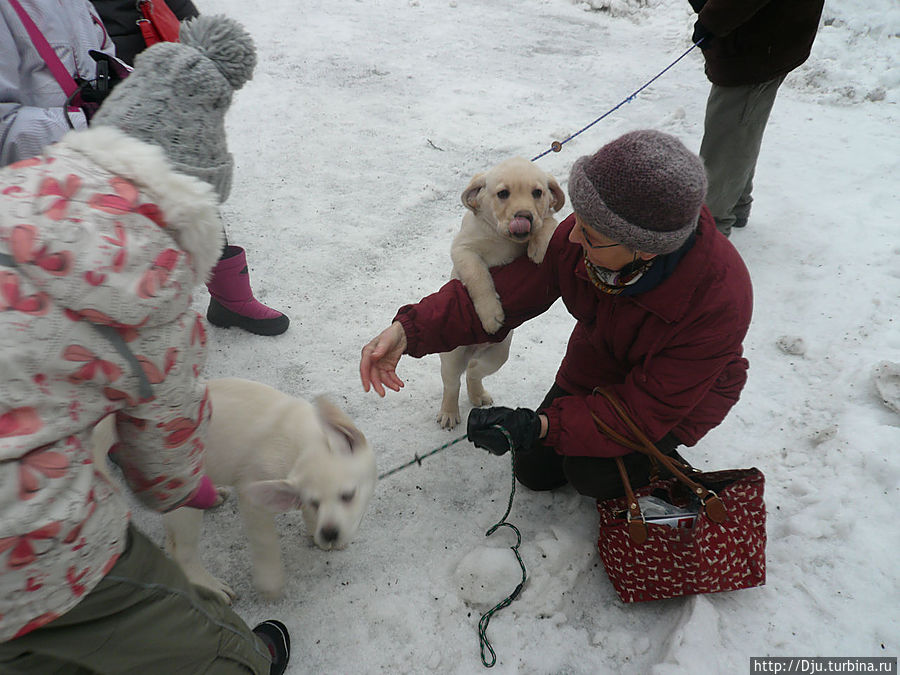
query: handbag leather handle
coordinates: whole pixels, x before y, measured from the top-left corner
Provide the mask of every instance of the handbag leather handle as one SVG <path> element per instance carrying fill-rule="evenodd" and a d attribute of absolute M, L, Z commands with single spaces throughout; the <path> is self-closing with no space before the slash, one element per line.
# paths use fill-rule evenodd
<path fill-rule="evenodd" d="M 685 467 L 660 451 L 637 426 L 624 409 L 621 403 L 612 393 L 601 388 L 597 388 L 593 391 L 605 397 L 609 402 L 617 414 L 641 443 L 637 443 L 624 437 L 603 422 L 592 412 L 592 416 L 600 431 L 619 444 L 654 458 L 665 466 L 679 481 L 688 486 L 699 499 L 707 515 L 713 522 L 720 523 L 725 521 L 727 513 L 723 503 L 716 493 L 711 491 L 686 476 L 682 469 Z M 632 491 L 623 463 L 620 467 L 626 489 L 626 496 Z M 637 505 L 636 500 L 629 498 L 629 514 L 632 500 Z"/>
<path fill-rule="evenodd" d="M 640 509 L 639 504 L 633 492 L 623 461 L 620 457 L 614 457 L 624 486 L 627 504 L 627 510 L 628 530 L 629 536 L 635 543 L 640 544 L 645 542 L 648 537 L 646 522 Z"/>

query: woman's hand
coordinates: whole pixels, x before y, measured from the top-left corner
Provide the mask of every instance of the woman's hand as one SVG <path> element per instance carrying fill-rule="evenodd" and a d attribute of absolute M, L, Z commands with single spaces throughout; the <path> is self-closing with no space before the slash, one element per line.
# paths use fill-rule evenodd
<path fill-rule="evenodd" d="M 384 397 L 386 388 L 397 391 L 405 385 L 396 373 L 396 367 L 407 346 L 405 331 L 399 322 L 395 322 L 362 348 L 360 367 L 360 374 L 364 391 L 368 392 L 373 387 L 380 397 Z"/>

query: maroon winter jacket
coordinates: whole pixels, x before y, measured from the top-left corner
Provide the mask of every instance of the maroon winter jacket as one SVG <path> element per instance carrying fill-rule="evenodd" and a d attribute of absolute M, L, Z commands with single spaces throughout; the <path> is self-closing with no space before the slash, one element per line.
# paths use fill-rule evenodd
<path fill-rule="evenodd" d="M 721 422 L 737 400 L 746 380 L 747 361 L 742 356 L 742 342 L 749 325 L 752 309 L 752 290 L 749 274 L 737 251 L 716 228 L 712 217 L 704 205 L 694 244 L 680 261 L 672 274 L 654 289 L 634 296 L 611 295 L 598 290 L 587 277 L 582 247 L 567 241 L 575 216 L 562 221 L 552 239 L 542 264 L 536 265 L 524 256 L 491 272 L 506 315 L 504 327 L 494 336 L 485 333 L 464 286 L 456 279 L 416 304 L 402 307 L 394 319 L 402 323 L 408 340 L 407 353 L 413 356 L 448 351 L 460 345 L 502 340 L 511 329 L 547 310 L 560 296 L 577 322 L 556 377 L 557 384 L 574 395 L 558 398 L 545 410 L 550 428 L 544 443 L 563 455 L 608 457 L 627 454 L 629 450 L 597 432 L 591 412 L 625 436 L 632 436 L 602 396 L 592 393 L 596 386 L 613 390 L 631 416 L 653 442 L 670 432 L 686 445 L 692 445 Z"/>
<path fill-rule="evenodd" d="M 714 35 L 709 47 L 703 50 L 708 78 L 712 83 L 723 86 L 732 86 L 762 83 L 789 72 L 802 64 L 809 57 L 823 9 L 824 0 L 707 0 L 697 17 Z"/>

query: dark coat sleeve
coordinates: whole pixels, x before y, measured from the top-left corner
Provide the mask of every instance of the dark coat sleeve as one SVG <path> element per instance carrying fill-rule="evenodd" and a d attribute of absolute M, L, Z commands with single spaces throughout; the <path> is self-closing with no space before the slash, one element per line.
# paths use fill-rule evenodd
<path fill-rule="evenodd" d="M 716 37 L 703 52 L 706 63 L 706 73 L 710 81 L 722 87 L 762 83 L 787 73 L 804 63 L 810 54 L 817 31 L 825 0 L 708 0 L 698 14 L 699 19 Z"/>
<path fill-rule="evenodd" d="M 708 0 L 698 14 L 700 21 L 718 37 L 726 35 L 745 23 L 763 7 L 772 1 L 776 2 L 779 0 Z"/>
<path fill-rule="evenodd" d="M 539 266 L 523 256 L 506 265 L 492 268 L 491 274 L 505 314 L 505 323 L 493 336 L 484 330 L 465 287 L 459 280 L 451 280 L 437 292 L 424 298 L 418 303 L 401 307 L 394 319 L 403 325 L 407 339 L 407 354 L 418 357 L 428 354 L 450 351 L 458 346 L 502 341 L 511 330 L 548 309 L 560 295 L 558 279 L 560 257 L 566 248 L 567 240 L 563 228 L 559 228 L 551 241 L 543 262 Z"/>

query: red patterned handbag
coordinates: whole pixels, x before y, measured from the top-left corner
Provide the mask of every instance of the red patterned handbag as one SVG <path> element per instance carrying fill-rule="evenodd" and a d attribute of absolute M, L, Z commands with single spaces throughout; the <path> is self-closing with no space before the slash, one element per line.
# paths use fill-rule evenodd
<path fill-rule="evenodd" d="M 624 438 L 594 416 L 600 430 L 617 442 L 648 455 L 670 471 L 675 478 L 651 481 L 650 485 L 633 492 L 621 458 L 616 458 L 625 489 L 625 498 L 597 501 L 600 522 L 598 549 L 608 575 L 622 602 L 636 602 L 754 587 L 765 584 L 765 532 L 764 476 L 757 468 L 700 472 L 661 453 L 627 415 L 621 405 L 610 393 L 596 390 L 606 397 L 640 443 Z M 679 506 L 696 505 L 698 513 L 691 527 L 678 527 L 645 518 L 640 509 L 639 498 L 653 494 L 662 497 L 669 503 Z"/>

